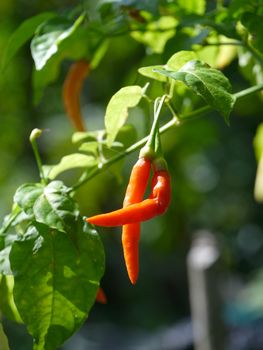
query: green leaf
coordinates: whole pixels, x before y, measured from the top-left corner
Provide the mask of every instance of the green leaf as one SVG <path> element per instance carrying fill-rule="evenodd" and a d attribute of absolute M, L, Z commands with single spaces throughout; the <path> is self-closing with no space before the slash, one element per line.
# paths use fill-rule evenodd
<path fill-rule="evenodd" d="M 131 36 L 136 40 L 146 45 L 155 53 L 162 53 L 167 42 L 171 38 L 175 35 L 175 28 L 179 22 L 173 17 L 169 16 L 163 16 L 158 19 L 158 21 L 152 22 L 148 24 L 145 32 L 139 31 L 135 31 L 131 32 Z"/>
<path fill-rule="evenodd" d="M 105 130 L 95 130 L 97 131 L 81 132 L 77 132 L 73 133 L 72 138 L 72 143 L 78 143 L 84 141 L 96 141 L 100 138 L 104 136 L 105 132 Z"/>
<path fill-rule="evenodd" d="M 171 56 L 167 62 L 165 67 L 168 71 L 169 69 L 175 71 L 177 71 L 178 70 L 185 65 L 189 61 L 197 59 L 197 56 L 195 52 L 191 51 L 186 51 L 182 50 L 184 51 L 180 51 Z"/>
<path fill-rule="evenodd" d="M 84 232 L 80 227 L 72 226 L 70 232 L 66 235 L 56 230 L 50 229 L 44 225 L 38 225 L 30 227 L 24 237 L 13 245 L 10 257 L 12 269 L 14 273 L 14 301 L 22 318 L 34 340 L 34 350 L 55 350 L 80 327 L 86 319 L 95 299 L 100 280 L 104 271 L 104 254 L 101 242 L 95 230 Z"/>
<path fill-rule="evenodd" d="M 1 244 L 2 246 L 0 252 L 0 274 L 3 275 L 12 275 L 12 272 L 10 266 L 9 256 L 12 245 L 14 242 L 14 241 L 18 239 L 18 235 L 13 233 L 12 234 L 8 233 L 10 234 L 3 236 L 0 237 L 1 239 Z"/>
<path fill-rule="evenodd" d="M 8 339 L 4 331 L 1 320 L 0 323 L 0 338 L 1 350 L 10 350 L 8 342 Z"/>
<path fill-rule="evenodd" d="M 138 69 L 138 72 L 142 75 L 147 77 L 158 81 L 165 82 L 167 81 L 167 77 L 157 72 L 158 69 L 163 69 L 164 66 L 162 65 L 154 65 L 156 66 L 152 66 L 142 67 Z"/>
<path fill-rule="evenodd" d="M 51 228 L 53 228 L 63 232 L 67 232 L 68 228 L 75 222 L 77 217 L 79 213 L 75 201 L 68 195 L 69 189 L 60 181 L 53 181 L 47 185 L 44 189 L 42 194 L 37 198 L 33 205 L 33 210 L 35 217 L 36 221 L 45 224 Z"/>
<path fill-rule="evenodd" d="M 202 15 L 205 13 L 206 5 L 206 1 L 204 0 L 177 0 L 177 4 L 182 8 L 188 13 L 192 13 Z"/>
<path fill-rule="evenodd" d="M 161 70 L 156 70 L 160 73 L 173 79 L 181 81 L 186 84 L 189 88 L 199 95 L 212 107 L 221 113 L 225 119 L 228 124 L 229 116 L 235 102 L 234 96 L 230 93 L 231 89 L 231 86 L 228 79 L 224 75 L 223 73 L 216 69 L 212 68 L 206 64 L 200 61 L 192 60 L 179 69 L 179 71 L 175 72 L 163 69 Z"/>
<path fill-rule="evenodd" d="M 19 323 L 23 323 L 16 306 L 14 302 L 13 293 L 14 282 L 14 278 L 12 275 L 6 276 L 1 275 L 3 276 L 0 276 L 0 308 L 4 315 L 10 320 Z M 1 345 L 1 340 L 0 343 Z"/>
<path fill-rule="evenodd" d="M 263 154 L 263 123 L 262 123 L 258 126 L 254 140 L 254 147 L 257 160 L 259 160 Z"/>
<path fill-rule="evenodd" d="M 159 65 L 153 66 L 143 67 L 138 70 L 138 72 L 144 76 L 163 82 L 167 82 L 167 77 L 160 73 L 158 71 L 163 69 L 176 71 L 180 69 L 183 65 L 187 63 L 187 62 L 197 58 L 197 56 L 194 52 L 190 51 L 180 51 L 171 56 L 170 58 L 167 62 L 166 65 Z"/>
<path fill-rule="evenodd" d="M 44 186 L 40 184 L 36 183 L 26 183 L 28 184 L 24 184 L 18 188 L 14 196 L 14 202 L 17 203 L 20 208 L 22 208 L 27 215 L 32 215 L 33 213 L 33 206 L 38 197 L 42 194 L 44 190 Z"/>
<path fill-rule="evenodd" d="M 49 174 L 49 178 L 52 179 L 56 178 L 58 175 L 65 171 L 77 168 L 89 168 L 95 166 L 97 163 L 96 159 L 92 156 L 79 153 L 75 153 L 62 157 L 62 158 L 60 162 L 52 168 Z"/>
<path fill-rule="evenodd" d="M 142 88 L 139 86 L 128 86 L 121 89 L 116 93 L 112 97 L 108 105 L 106 110 L 105 121 L 105 125 L 107 133 L 107 145 L 110 147 L 115 139 L 119 131 L 126 121 L 128 117 L 128 109 L 136 106 L 140 102 L 142 95 Z"/>
<path fill-rule="evenodd" d="M 67 20 L 62 18 L 58 17 L 47 22 L 39 29 L 39 33 L 34 37 L 31 43 L 31 51 L 35 64 L 37 70 L 41 70 L 45 65 L 50 58 L 58 51 L 59 47 L 64 40 L 74 34 L 76 30 L 84 20 L 84 16 L 82 14 L 73 24 Z"/>
<path fill-rule="evenodd" d="M 20 25 L 12 35 L 9 40 L 6 48 L 4 52 L 2 63 L 2 68 L 3 70 L 6 66 L 15 55 L 20 48 L 33 36 L 37 27 L 46 20 L 50 19 L 55 16 L 55 13 L 48 12 L 42 13 L 26 20 Z"/>

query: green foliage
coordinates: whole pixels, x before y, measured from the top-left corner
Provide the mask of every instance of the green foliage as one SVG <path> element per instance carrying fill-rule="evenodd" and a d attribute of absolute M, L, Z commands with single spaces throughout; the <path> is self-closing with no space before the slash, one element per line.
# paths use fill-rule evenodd
<path fill-rule="evenodd" d="M 193 60 L 187 63 L 176 72 L 164 69 L 156 69 L 157 72 L 173 79 L 178 80 L 183 82 L 191 89 L 196 93 L 202 97 L 209 105 L 219 111 L 224 117 L 227 122 L 231 111 L 233 107 L 235 100 L 234 96 L 230 94 L 231 86 L 227 78 L 219 71 L 210 67 L 202 62 L 195 60 Z"/>
<path fill-rule="evenodd" d="M 10 38 L 6 49 L 4 55 L 2 62 L 2 68 L 5 68 L 6 66 L 15 55 L 20 48 L 33 36 L 36 30 L 39 25 L 55 16 L 55 14 L 50 12 L 46 12 L 48 13 L 42 13 L 36 16 L 30 18 L 22 23 L 12 35 Z"/>
<path fill-rule="evenodd" d="M 105 124 L 107 135 L 107 143 L 110 148 L 117 135 L 119 131 L 124 124 L 128 117 L 128 109 L 137 106 L 140 101 L 142 97 L 142 88 L 139 86 L 128 86 L 121 89 L 116 93 L 112 97 L 107 107 L 105 117 Z"/>
<path fill-rule="evenodd" d="M 10 258 L 11 265 L 14 272 L 14 300 L 20 314 L 34 340 L 34 349 L 55 349 L 67 339 L 75 330 L 79 328 L 86 318 L 90 309 L 93 304 L 103 271 L 104 256 L 101 252 L 100 240 L 94 231 L 83 231 L 80 225 L 65 234 L 45 225 L 37 223 L 29 227 L 22 238 L 16 240 L 12 247 Z"/>
<path fill-rule="evenodd" d="M 6 216 L 0 231 L 0 309 L 6 317 L 19 323 L 24 323 L 34 340 L 34 350 L 55 350 L 78 329 L 86 319 L 94 302 L 104 269 L 104 251 L 97 232 L 84 224 L 77 201 L 76 190 L 107 169 L 121 184 L 122 159 L 145 145 L 153 121 L 152 112 L 162 98 L 163 105 L 159 124 L 162 132 L 201 116 L 211 110 L 217 110 L 228 124 L 236 96 L 240 98 L 260 90 L 262 86 L 233 95 L 230 82 L 221 69 L 230 64 L 238 67 L 240 74 L 252 84 L 262 84 L 263 47 L 262 10 L 257 0 L 233 0 L 228 6 L 219 1 L 216 5 L 202 0 L 158 1 L 142 0 L 102 0 L 97 2 L 85 1 L 81 5 L 58 14 L 42 13 L 24 21 L 11 37 L 7 46 L 2 63 L 4 68 L 22 46 L 31 38 L 31 51 L 35 64 L 33 71 L 34 103 L 39 102 L 46 87 L 57 80 L 62 66 L 66 59 L 77 61 L 84 58 L 91 63 L 91 84 L 99 85 L 98 99 L 107 96 L 112 74 L 116 82 L 115 91 L 119 89 L 109 100 L 104 118 L 105 130 L 93 130 L 92 119 L 87 116 L 87 124 L 92 131 L 77 132 L 71 137 L 75 150 L 71 149 L 57 160 L 57 164 L 43 166 L 38 158 L 38 165 L 41 175 L 41 183 L 26 183 L 20 186 L 15 193 L 11 213 Z M 262 131 L 260 126 L 255 139 L 255 150 L 259 162 L 255 187 L 255 196 L 258 201 L 263 201 L 263 182 Z M 69 187 L 56 178 L 68 170 L 80 173 L 79 178 Z M 118 64 L 122 53 L 111 49 L 129 41 L 135 48 L 126 48 L 125 62 L 120 68 Z M 181 141 L 173 137 L 164 139 L 165 149 L 172 154 Z M 93 204 L 92 189 L 84 194 L 87 211 Z M 187 205 L 192 206 L 183 186 L 177 190 Z M 187 156 L 187 149 L 182 148 L 178 158 Z M 199 109 L 195 109 L 200 102 L 200 95 L 206 105 Z M 187 145 L 193 135 L 190 131 L 188 140 L 183 139 L 182 144 Z M 134 82 L 136 69 L 140 72 L 139 81 Z M 146 79 L 151 79 L 143 88 L 139 84 Z M 105 184 L 101 184 L 103 193 L 108 193 Z M 120 89 L 120 78 L 126 86 Z M 0 339 L 6 342 L 0 328 Z M 192 178 L 198 173 L 190 169 Z M 91 101 L 93 87 L 89 86 Z M 146 66 L 138 69 L 139 62 Z M 234 81 L 235 75 L 229 75 Z M 60 90 L 62 84 L 59 78 Z"/>

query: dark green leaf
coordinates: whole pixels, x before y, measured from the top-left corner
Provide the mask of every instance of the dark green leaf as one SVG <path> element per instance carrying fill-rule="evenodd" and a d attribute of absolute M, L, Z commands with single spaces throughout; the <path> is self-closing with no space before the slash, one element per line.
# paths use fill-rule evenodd
<path fill-rule="evenodd" d="M 17 52 L 34 34 L 36 29 L 40 24 L 49 19 L 50 19 L 55 16 L 55 14 L 50 12 L 45 12 L 47 13 L 42 13 L 26 20 L 22 23 L 12 35 L 10 38 L 5 51 L 4 50 L 4 54 L 2 64 L 2 68 L 3 70 L 8 63 L 14 56 Z"/>
<path fill-rule="evenodd" d="M 206 64 L 200 61 L 192 60 L 179 69 L 179 71 L 175 72 L 163 69 L 161 70 L 156 70 L 160 73 L 173 79 L 178 80 L 183 82 L 191 89 L 197 94 L 201 96 L 209 105 L 219 111 L 224 117 L 227 123 L 228 121 L 229 115 L 233 107 L 235 100 L 234 96 L 230 93 L 231 89 L 231 86 L 228 79 L 225 77 L 223 73 L 216 69 L 212 68 Z"/>
<path fill-rule="evenodd" d="M 15 282 L 14 289 L 14 299 L 20 314 L 34 340 L 34 350 L 55 350 L 83 324 L 95 299 L 96 294 L 104 269 L 104 254 L 100 239 L 94 230 L 86 232 L 79 228 L 72 227 L 68 235 L 49 228 L 44 225 L 38 225 L 29 229 L 27 234 L 13 245 L 10 257 Z"/>
<path fill-rule="evenodd" d="M 37 198 L 33 205 L 33 212 L 35 216 L 36 221 L 45 224 L 50 227 L 64 232 L 67 232 L 69 226 L 75 222 L 77 217 L 79 213 L 75 202 L 68 194 L 69 189 L 60 181 L 53 181 L 47 185 L 44 189 L 42 194 Z"/>
<path fill-rule="evenodd" d="M 33 206 L 38 197 L 43 193 L 44 187 L 43 185 L 36 183 L 29 183 L 23 185 L 18 188 L 14 196 L 14 202 L 17 203 L 20 208 L 28 215 L 32 215 L 33 213 Z"/>

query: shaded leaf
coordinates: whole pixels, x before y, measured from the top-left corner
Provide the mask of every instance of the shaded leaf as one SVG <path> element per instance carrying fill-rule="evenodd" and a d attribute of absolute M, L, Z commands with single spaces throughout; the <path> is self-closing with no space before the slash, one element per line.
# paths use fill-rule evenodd
<path fill-rule="evenodd" d="M 128 117 L 128 109 L 136 106 L 140 102 L 142 95 L 142 88 L 139 86 L 128 86 L 121 89 L 116 93 L 112 97 L 108 105 L 106 110 L 105 121 L 105 125 L 107 133 L 107 143 L 110 148 L 117 135 L 119 131 L 126 121 Z"/>
<path fill-rule="evenodd" d="M 34 227 L 30 227 L 24 237 L 13 245 L 10 257 L 12 269 L 14 273 L 14 300 L 22 318 L 34 340 L 34 350 L 56 349 L 83 324 L 95 299 L 100 280 L 104 271 L 104 256 L 102 244 L 95 230 L 85 232 L 76 226 L 71 227 L 71 231 L 66 235 L 56 230 L 50 229 L 44 225 L 37 225 Z"/>
<path fill-rule="evenodd" d="M 19 323 L 23 323 L 18 311 L 14 302 L 13 293 L 14 282 L 14 278 L 12 275 L 6 276 L 1 275 L 3 276 L 0 276 L 0 308 L 4 315 L 10 320 Z M 1 340 L 0 343 L 1 345 Z"/>
<path fill-rule="evenodd" d="M 56 178 L 57 176 L 65 171 L 77 168 L 89 168 L 95 166 L 97 163 L 96 159 L 92 156 L 79 153 L 75 153 L 62 157 L 61 161 L 56 165 L 55 164 L 49 173 L 49 178 L 52 179 Z"/>
<path fill-rule="evenodd" d="M 30 18 L 24 21 L 16 30 L 12 35 L 9 40 L 6 49 L 5 48 L 2 64 L 2 69 L 4 69 L 9 62 L 15 55 L 20 48 L 33 36 L 38 26 L 45 21 L 55 16 L 55 14 L 50 12 L 45 12 Z"/>

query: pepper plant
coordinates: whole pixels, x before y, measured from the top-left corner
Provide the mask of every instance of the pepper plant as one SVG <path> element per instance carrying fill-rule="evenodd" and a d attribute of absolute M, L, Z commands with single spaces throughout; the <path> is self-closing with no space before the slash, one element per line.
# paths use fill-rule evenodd
<path fill-rule="evenodd" d="M 29 175 L 28 182 L 19 186 L 13 197 L 13 205 L 8 215 L 4 218 L 0 232 L 0 293 L 1 297 L 0 304 L 2 314 L 13 321 L 24 324 L 32 337 L 34 350 L 55 350 L 82 326 L 94 304 L 104 270 L 105 259 L 104 249 L 96 228 L 87 222 L 93 222 L 92 218 L 85 220 L 85 213 L 81 213 L 75 195 L 86 183 L 132 153 L 144 149 L 143 158 L 158 159 L 163 134 L 193 120 L 204 116 L 214 111 L 226 121 L 226 127 L 231 127 L 231 113 L 237 100 L 261 91 L 263 87 L 262 66 L 263 62 L 262 3 L 257 0 L 234 0 L 225 5 L 223 1 L 188 0 L 180 1 L 157 0 L 149 1 L 102 0 L 97 2 L 84 0 L 74 7 L 60 13 L 46 12 L 26 19 L 11 36 L 2 60 L 2 71 L 6 68 L 19 49 L 30 40 L 30 49 L 34 64 L 32 79 L 35 104 L 39 103 L 47 86 L 58 79 L 61 66 L 66 60 L 74 63 L 62 86 L 65 110 L 75 130 L 71 140 L 78 150 L 74 153 L 65 155 L 55 164 L 44 165 L 38 150 L 38 140 L 45 131 L 37 128 L 32 131 L 29 138 L 39 171 L 39 182 L 32 183 Z M 106 107 L 103 130 L 95 130 L 88 118 L 85 123 L 81 115 L 80 93 L 84 80 L 94 71 L 99 69 L 105 55 L 109 53 L 114 56 L 110 43 L 117 37 L 130 37 L 145 49 L 144 57 L 150 57 L 151 64 L 137 69 L 141 84 L 124 86 L 113 94 Z M 121 140 L 120 135 L 125 132 L 132 110 L 139 106 L 147 121 L 143 137 L 130 145 Z M 255 190 L 256 198 L 261 202 L 263 197 L 263 174 L 262 165 L 263 153 L 261 124 L 255 142 L 259 165 Z M 240 73 L 248 82 L 246 88 L 240 91 L 232 91 L 231 82 L 223 71 L 229 64 L 240 64 Z M 146 208 L 143 204 L 139 215 L 133 220 L 117 223 L 138 230 L 139 222 L 154 217 L 156 212 L 144 215 Z M 61 180 L 61 174 L 67 171 L 80 170 L 78 178 L 70 187 Z M 128 211 L 142 201 L 145 188 L 145 183 L 138 199 L 126 199 L 123 210 Z M 128 264 L 127 268 L 133 282 L 137 280 L 137 262 L 134 275 Z M 0 329 L 3 346 L 8 350 L 8 343 L 1 327 Z M 159 198 L 153 185 L 152 202 Z M 159 214 L 168 208 L 168 199 L 165 208 L 161 208 Z M 171 188 L 175 182 L 171 179 Z M 135 247 L 135 256 L 139 253 Z M 129 259 L 126 252 L 126 264 Z M 250 64 L 243 64 L 246 59 Z"/>

